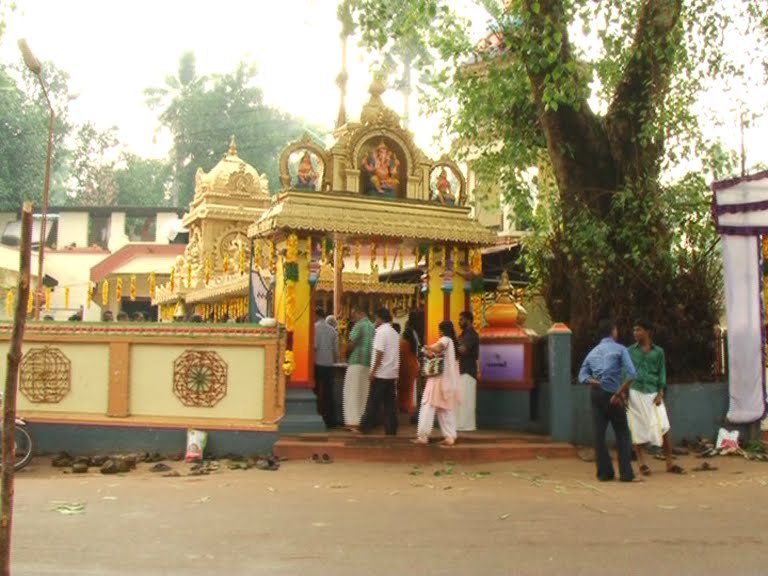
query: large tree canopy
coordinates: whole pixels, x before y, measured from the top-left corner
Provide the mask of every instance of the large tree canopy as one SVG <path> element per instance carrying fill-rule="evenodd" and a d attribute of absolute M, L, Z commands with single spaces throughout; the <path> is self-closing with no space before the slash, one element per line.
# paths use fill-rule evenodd
<path fill-rule="evenodd" d="M 277 185 L 277 166 L 278 156 L 283 146 L 300 135 L 303 129 L 301 122 L 263 103 L 262 91 L 256 85 L 256 68 L 243 62 L 231 74 L 200 76 L 196 72 L 194 54 L 186 53 L 181 57 L 177 75 L 167 77 L 165 86 L 146 90 L 147 102 L 152 108 L 160 111 L 159 120 L 172 134 L 174 141 L 173 155 L 174 169 L 173 202 L 184 207 L 192 200 L 194 192 L 194 174 L 199 166 L 209 171 L 226 151 L 231 135 L 236 135 L 239 155 L 269 177 L 272 189 Z"/>
<path fill-rule="evenodd" d="M 384 15 L 371 0 L 344 1 L 367 47 L 396 59 L 402 52 L 400 41 L 417 42 L 434 56 L 420 59 L 423 97 L 431 110 L 444 113 L 444 127 L 481 174 L 501 181 L 505 195 L 521 215 L 534 216 L 534 233 L 528 242 L 528 269 L 546 300 L 553 319 L 568 322 L 573 328 L 578 360 L 592 339 L 598 318 L 613 315 L 626 329 L 636 315 L 656 321 L 671 353 L 673 371 L 705 375 L 709 371 L 712 354 L 712 330 L 720 313 L 719 264 L 712 251 L 715 237 L 710 221 L 706 181 L 728 156 L 705 137 L 693 108 L 703 90 L 741 74 L 740 65 L 723 50 L 725 36 L 735 33 L 754 40 L 758 21 L 766 12 L 766 0 L 722 1 L 694 0 L 507 0 L 503 9 L 493 0 L 477 0 L 490 24 L 488 38 L 479 48 L 469 37 L 470 23 L 455 13 L 447 0 L 410 0 L 390 7 Z M 709 172 L 696 172 L 675 181 L 668 171 L 701 159 Z"/>
<path fill-rule="evenodd" d="M 8 67 L 0 63 L 0 210 L 17 210 L 25 200 L 32 200 L 38 207 L 42 199 L 45 166 L 47 151 L 49 112 L 37 80 L 32 74 L 24 69 Z M 67 174 L 68 152 L 64 143 L 72 130 L 68 120 L 68 106 L 73 97 L 69 94 L 67 74 L 49 63 L 43 63 L 43 74 L 56 115 L 53 161 L 51 179 L 51 199 L 63 190 Z"/>

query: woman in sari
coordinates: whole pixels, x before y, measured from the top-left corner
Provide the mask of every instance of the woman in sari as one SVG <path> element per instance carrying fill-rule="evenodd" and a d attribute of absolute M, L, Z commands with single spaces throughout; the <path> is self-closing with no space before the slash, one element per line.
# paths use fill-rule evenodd
<path fill-rule="evenodd" d="M 414 328 L 413 315 L 412 313 L 405 325 L 400 342 L 400 361 L 398 391 L 398 403 L 400 412 L 411 414 L 414 410 L 414 387 L 419 375 L 419 369 L 418 354 L 420 346 L 420 342 L 417 334 Z"/>
<path fill-rule="evenodd" d="M 442 356 L 444 360 L 444 367 L 441 374 L 427 378 L 421 402 L 416 440 L 411 441 L 417 444 L 428 444 L 436 415 L 444 438 L 441 444 L 447 446 L 451 446 L 455 443 L 457 435 L 456 426 L 455 409 L 460 401 L 460 378 L 457 354 L 458 347 L 456 334 L 452 322 L 445 321 L 439 324 L 440 337 L 437 342 L 422 349 L 424 354 L 429 357 Z"/>

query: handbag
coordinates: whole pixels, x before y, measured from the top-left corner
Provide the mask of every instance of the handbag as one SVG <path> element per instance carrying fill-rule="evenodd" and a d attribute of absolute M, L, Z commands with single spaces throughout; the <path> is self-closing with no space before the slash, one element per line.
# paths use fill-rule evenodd
<path fill-rule="evenodd" d="M 422 358 L 420 365 L 420 375 L 427 378 L 441 375 L 443 373 L 445 361 L 443 356 L 425 357 Z"/>

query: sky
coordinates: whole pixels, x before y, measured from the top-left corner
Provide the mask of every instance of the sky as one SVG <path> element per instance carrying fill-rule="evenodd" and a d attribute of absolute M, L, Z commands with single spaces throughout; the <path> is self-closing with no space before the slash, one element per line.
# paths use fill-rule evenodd
<path fill-rule="evenodd" d="M 268 103 L 307 120 L 310 124 L 332 128 L 338 109 L 339 95 L 335 80 L 341 66 L 341 45 L 335 0 L 229 0 L 223 3 L 206 0 L 17 0 L 18 8 L 12 15 L 0 49 L 0 60 L 19 61 L 16 39 L 25 36 L 38 59 L 52 61 L 71 75 L 70 88 L 79 97 L 71 104 L 70 115 L 75 122 L 94 121 L 99 128 L 118 127 L 120 140 L 134 153 L 162 158 L 169 152 L 171 141 L 167 133 L 157 132 L 156 114 L 145 106 L 143 91 L 148 86 L 161 86 L 166 75 L 175 73 L 180 55 L 186 50 L 195 51 L 199 73 L 231 72 L 242 58 L 256 63 L 259 70 L 259 82 Z M 733 149 L 739 149 L 738 114 L 733 105 L 738 95 L 763 107 L 768 100 L 768 89 L 762 77 L 747 87 L 714 88 L 706 98 L 706 107 L 714 109 L 721 126 L 711 121 L 708 129 Z M 353 43 L 349 46 L 347 116 L 356 119 L 366 98 L 371 78 L 370 69 L 372 59 Z M 411 128 L 417 144 L 435 158 L 445 151 L 447 140 L 435 141 L 439 119 L 419 117 L 415 96 L 411 104 Z M 763 117 L 746 131 L 748 165 L 758 161 L 768 164 L 768 150 L 763 144 L 768 118 Z M 398 113 L 403 111 L 402 95 L 389 90 L 384 96 L 385 102 Z M 482 18 L 473 18 L 474 31 L 482 33 L 486 24 Z M 733 38 L 734 51 L 744 50 L 739 38 Z M 465 10 L 469 0 L 455 0 L 456 4 Z M 739 0 L 720 0 L 726 4 Z"/>
<path fill-rule="evenodd" d="M 162 86 L 164 78 L 176 71 L 180 55 L 186 50 L 195 51 L 199 74 L 232 72 L 242 58 L 256 63 L 259 71 L 258 81 L 268 103 L 305 119 L 310 123 L 332 129 L 339 107 L 339 92 L 335 80 L 341 68 L 341 45 L 335 0 L 264 0 L 215 2 L 196 0 L 122 0 L 18 0 L 18 9 L 11 17 L 0 51 L 0 58 L 6 62 L 19 58 L 15 40 L 24 36 L 40 61 L 50 60 L 71 75 L 70 88 L 79 97 L 71 104 L 70 113 L 74 121 L 93 120 L 101 129 L 117 125 L 121 141 L 133 151 L 146 156 L 164 157 L 170 146 L 169 135 L 156 132 L 156 115 L 145 106 L 143 91 L 148 86 Z M 352 43 L 348 49 L 348 116 L 355 120 L 368 96 L 371 60 Z M 415 118 L 418 107 L 415 97 L 410 108 L 417 144 L 436 155 L 433 141 L 438 121 Z M 393 91 L 384 94 L 385 102 L 399 113 L 403 110 L 403 97 Z"/>

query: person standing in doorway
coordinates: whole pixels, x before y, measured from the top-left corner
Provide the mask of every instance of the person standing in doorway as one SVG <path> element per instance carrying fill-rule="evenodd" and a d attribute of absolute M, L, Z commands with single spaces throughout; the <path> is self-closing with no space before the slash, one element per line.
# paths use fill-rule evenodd
<path fill-rule="evenodd" d="M 336 331 L 329 325 L 324 316 L 322 308 L 317 308 L 314 339 L 315 361 L 315 392 L 318 398 L 318 408 L 328 429 L 338 426 L 335 415 L 334 390 L 334 364 L 338 358 L 338 336 Z"/>
<path fill-rule="evenodd" d="M 684 474 L 683 468 L 673 462 L 672 450 L 669 435 L 670 426 L 664 400 L 666 387 L 665 351 L 652 341 L 652 326 L 647 320 L 639 320 L 634 323 L 633 332 L 635 343 L 629 349 L 629 353 L 638 375 L 632 382 L 629 393 L 629 408 L 628 413 L 629 423 L 640 472 L 643 476 L 649 476 L 652 472 L 645 460 L 643 445 L 663 446 L 667 472 L 675 474 Z"/>
<path fill-rule="evenodd" d="M 350 333 L 347 349 L 348 357 L 348 365 L 345 375 L 343 398 L 344 420 L 345 426 L 352 428 L 359 426 L 361 417 L 367 401 L 370 383 L 369 379 L 370 373 L 371 357 L 375 328 L 373 324 L 359 306 L 354 306 L 350 315 L 354 325 Z"/>
<path fill-rule="evenodd" d="M 614 467 L 607 446 L 605 436 L 609 422 L 613 428 L 618 450 L 620 481 L 632 482 L 635 478 L 631 463 L 631 440 L 627 419 L 625 397 L 631 382 L 637 375 L 627 348 L 617 342 L 618 331 L 615 323 L 610 320 L 602 320 L 599 325 L 600 343 L 590 351 L 584 360 L 579 373 L 578 382 L 591 385 L 591 396 L 597 476 L 599 481 L 610 481 L 615 479 Z M 624 374 L 627 378 L 622 382 Z"/>
<path fill-rule="evenodd" d="M 361 419 L 359 431 L 363 433 L 369 433 L 374 426 L 379 409 L 383 407 L 385 422 L 384 421 L 386 435 L 396 435 L 397 431 L 396 381 L 398 377 L 400 357 L 399 336 L 391 324 L 392 318 L 388 309 L 382 308 L 376 312 L 376 329 L 374 339 L 370 374 L 369 378 L 370 388 L 364 414 Z"/>
<path fill-rule="evenodd" d="M 459 318 L 459 325 L 462 331 L 458 341 L 459 363 L 462 397 L 462 402 L 457 411 L 457 431 L 471 431 L 476 430 L 476 389 L 478 373 L 479 345 L 479 337 L 473 325 L 474 318 L 472 311 L 462 311 Z"/>

